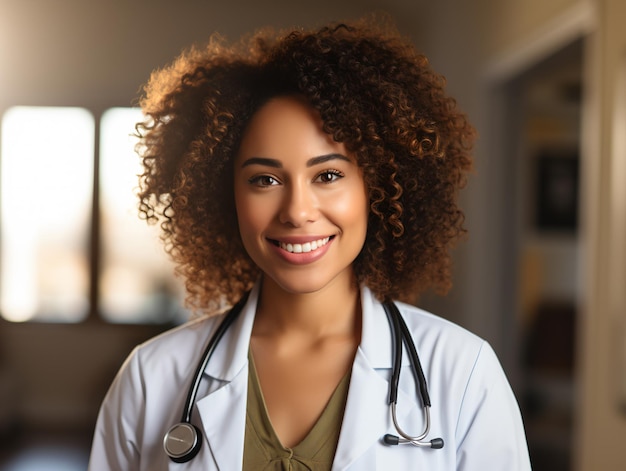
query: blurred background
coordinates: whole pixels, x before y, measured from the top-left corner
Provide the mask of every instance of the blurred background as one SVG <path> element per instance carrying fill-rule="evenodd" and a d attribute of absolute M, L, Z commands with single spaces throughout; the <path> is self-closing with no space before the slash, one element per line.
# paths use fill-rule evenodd
<path fill-rule="evenodd" d="M 114 375 L 134 345 L 184 320 L 180 283 L 158 243 L 158 233 L 137 218 L 133 190 L 139 169 L 129 136 L 139 116 L 134 100 L 153 69 L 166 65 L 186 46 L 203 43 L 214 31 L 232 39 L 263 26 L 314 26 L 328 21 L 355 18 L 374 11 L 386 11 L 448 81 L 448 89 L 477 126 L 476 170 L 462 196 L 470 238 L 455 252 L 455 286 L 447 298 L 424 297 L 419 304 L 485 337 L 498 353 L 522 408 L 534 470 L 626 470 L 626 149 L 626 2 L 619 0 L 319 0 L 315 2 L 231 0 L 227 2 L 200 0 L 166 1 L 0 0 L 0 470 L 85 470 L 97 409 Z"/>

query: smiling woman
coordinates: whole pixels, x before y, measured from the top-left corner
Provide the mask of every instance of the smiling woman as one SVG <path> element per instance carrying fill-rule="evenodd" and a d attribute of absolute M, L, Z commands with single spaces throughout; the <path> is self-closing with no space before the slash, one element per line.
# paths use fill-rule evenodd
<path fill-rule="evenodd" d="M 193 458 L 193 468 L 269 470 L 505 469 L 527 471 L 530 467 L 518 406 L 492 348 L 484 341 L 457 326 L 395 299 L 433 289 L 444 293 L 450 285 L 450 250 L 464 233 L 457 195 L 471 166 L 470 149 L 474 132 L 426 60 L 391 27 L 373 18 L 350 24 L 334 24 L 312 31 L 262 32 L 231 46 L 214 39 L 204 48 L 184 52 L 172 66 L 153 74 L 141 102 L 147 120 L 139 124 L 139 151 L 144 167 L 140 180 L 141 211 L 149 221 L 159 222 L 165 244 L 186 281 L 189 305 L 204 315 L 137 348 L 125 363 L 103 402 L 94 437 L 90 469 L 176 469 Z M 219 309 L 225 302 L 235 305 L 225 313 Z"/>

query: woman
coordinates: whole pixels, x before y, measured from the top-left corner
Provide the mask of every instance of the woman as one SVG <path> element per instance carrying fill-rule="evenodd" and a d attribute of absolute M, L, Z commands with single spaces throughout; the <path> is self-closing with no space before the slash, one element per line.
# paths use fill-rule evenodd
<path fill-rule="evenodd" d="M 398 435 L 389 410 L 390 379 L 395 343 L 382 302 L 409 298 L 429 288 L 443 293 L 450 287 L 450 250 L 464 231 L 456 198 L 471 164 L 469 153 L 474 131 L 444 91 L 442 78 L 393 29 L 368 20 L 349 25 L 334 25 L 317 30 L 275 34 L 266 30 L 230 47 L 216 38 L 204 49 L 185 52 L 171 66 L 152 75 L 141 104 L 148 119 L 139 128 L 144 169 L 140 189 L 141 211 L 148 220 L 160 220 L 165 244 L 186 280 L 189 304 L 205 314 L 136 348 L 122 367 L 103 403 L 94 438 L 90 469 L 353 470 L 439 469 L 443 470 L 530 469 L 520 412 L 502 369 L 488 344 L 461 328 L 407 304 L 396 303 L 420 355 L 432 402 L 426 442 L 433 440 L 433 447 L 386 444 L 385 434 Z M 428 427 L 410 365 L 416 363 L 407 353 L 403 354 L 396 412 L 398 425 L 410 435 L 419 435 Z M 206 365 L 201 363 L 203 350 L 228 314 L 210 315 L 242 298 L 239 315 L 224 332 Z M 197 444 L 188 456 L 178 449 L 193 429 L 198 431 Z M 188 401 L 190 413 L 182 428 L 167 431 L 180 422 Z M 188 400 L 188 395 L 200 362 L 196 395 Z"/>

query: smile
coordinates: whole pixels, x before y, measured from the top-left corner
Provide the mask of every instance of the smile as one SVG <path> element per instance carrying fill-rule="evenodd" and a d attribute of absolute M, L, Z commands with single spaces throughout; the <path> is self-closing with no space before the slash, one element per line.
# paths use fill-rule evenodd
<path fill-rule="evenodd" d="M 320 239 L 300 244 L 301 243 L 285 243 L 278 241 L 277 244 L 280 248 L 290 253 L 308 253 L 318 249 L 329 243 L 330 237 L 326 237 L 321 239 Z"/>

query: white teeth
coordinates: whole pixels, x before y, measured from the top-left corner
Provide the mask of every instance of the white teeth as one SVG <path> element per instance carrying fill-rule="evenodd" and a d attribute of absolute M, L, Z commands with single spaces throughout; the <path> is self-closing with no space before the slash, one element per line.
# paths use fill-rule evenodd
<path fill-rule="evenodd" d="M 279 242 L 279 246 L 283 249 L 291 253 L 307 253 L 317 249 L 325 245 L 329 242 L 330 238 L 328 237 L 322 239 L 316 240 L 302 244 L 297 244 L 285 243 Z"/>

